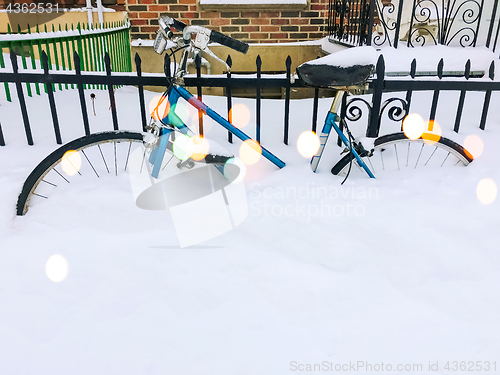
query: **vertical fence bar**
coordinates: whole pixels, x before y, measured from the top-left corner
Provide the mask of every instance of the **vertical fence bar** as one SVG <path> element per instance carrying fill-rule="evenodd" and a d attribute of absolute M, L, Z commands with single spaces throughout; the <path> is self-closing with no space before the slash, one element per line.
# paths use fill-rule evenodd
<path fill-rule="evenodd" d="M 20 41 L 19 44 L 20 53 L 22 62 L 23 68 L 25 71 L 27 69 L 27 65 L 25 53 L 24 49 L 24 45 L 23 41 Z M 29 97 L 33 97 L 32 96 L 31 86 L 29 82 L 26 82 L 27 93 Z"/>
<path fill-rule="evenodd" d="M 485 98 L 483 106 L 482 114 L 480 124 L 480 130 L 484 130 L 490 103 L 492 90 L 487 90 L 485 94 Z M 495 72 L 495 65 L 494 61 L 490 64 L 489 73 L 489 77 L 492 82 L 494 80 Z"/>
<path fill-rule="evenodd" d="M 314 92 L 313 107 L 312 126 L 312 131 L 316 133 L 317 127 L 318 110 L 319 100 L 319 89 L 315 87 Z"/>
<path fill-rule="evenodd" d="M 5 142 L 2 129 L 1 124 L 0 122 L 0 146 L 5 146 Z"/>
<path fill-rule="evenodd" d="M 48 98 L 52 116 L 55 135 L 57 144 L 62 144 L 62 141 L 60 131 L 54 96 L 52 85 L 48 85 Z M 48 64 L 48 59 L 46 53 L 44 52 L 41 57 L 42 64 L 45 76 L 48 77 L 49 73 Z"/>
<path fill-rule="evenodd" d="M 36 63 L 34 53 L 33 42 L 30 40 L 28 44 L 29 44 L 30 57 L 31 61 L 32 69 L 36 69 Z M 35 90 L 38 96 L 39 94 L 40 96 L 40 90 L 38 82 L 36 82 L 35 85 Z M 28 24 L 28 33 L 31 34 L 30 28 Z"/>
<path fill-rule="evenodd" d="M 8 102 L 11 102 L 12 100 L 10 92 L 10 90 L 8 82 L 4 82 L 4 89 L 6 94 L 6 98 Z M 1 44 L 0 45 L 0 66 L 1 68 L 5 68 L 5 62 L 3 56 L 3 50 L 4 46 Z"/>
<path fill-rule="evenodd" d="M 459 132 L 459 128 L 463 111 L 463 108 L 465 100 L 466 93 L 466 89 L 462 89 L 460 93 L 460 96 L 458 104 L 456 117 L 454 126 L 454 130 L 457 134 Z M 466 80 L 469 80 L 470 76 L 470 72 L 471 64 L 470 60 L 468 60 L 465 66 L 465 75 Z"/>
<path fill-rule="evenodd" d="M 202 138 L 204 136 L 203 121 L 203 112 L 200 108 L 198 111 L 198 118 L 199 134 Z M 199 54 L 197 54 L 195 58 L 195 62 L 196 74 L 198 79 L 201 79 L 201 58 Z M 197 96 L 198 100 L 202 101 L 202 87 L 200 81 L 198 81 L 197 88 Z"/>
<path fill-rule="evenodd" d="M 292 60 L 289 54 L 285 62 L 286 70 L 286 76 L 287 80 L 285 88 L 285 103 L 284 126 L 284 139 L 283 141 L 285 145 L 288 145 L 289 129 L 289 124 L 290 102 L 290 90 L 291 68 Z"/>
<path fill-rule="evenodd" d="M 227 104 L 228 118 L 229 123 L 233 124 L 232 115 L 233 115 L 232 110 L 232 99 L 231 74 L 230 69 L 227 72 L 227 79 L 228 83 L 226 87 Z M 226 62 L 229 67 L 230 68 L 232 67 L 232 60 L 230 55 L 228 55 Z M 232 134 L 229 130 L 228 133 L 228 142 L 232 144 L 233 137 L 232 139 Z"/>
<path fill-rule="evenodd" d="M 394 46 L 395 50 L 396 49 L 398 48 L 399 38 L 400 29 L 401 25 L 401 21 L 403 5 L 403 0 L 400 0 L 399 3 L 397 18 L 395 29 Z"/>
<path fill-rule="evenodd" d="M 490 44 L 493 31 L 498 4 L 498 0 L 494 0 L 494 3 L 491 18 L 490 24 L 487 37 L 486 43 L 486 47 L 489 48 L 490 48 Z"/>
<path fill-rule="evenodd" d="M 368 10 L 369 14 L 368 19 L 368 27 L 366 45 L 371 46 L 372 42 L 372 37 L 374 21 L 375 3 L 373 3 L 377 0 L 370 0 L 369 8 Z"/>
<path fill-rule="evenodd" d="M 433 129 L 434 121 L 436 116 L 437 106 L 439 98 L 440 91 L 441 90 L 438 89 L 434 90 L 434 92 L 433 97 L 430 114 L 429 118 L 429 122 L 428 131 L 432 131 Z M 438 64 L 437 71 L 438 77 L 441 81 L 443 74 L 444 61 L 442 57 L 440 61 Z"/>
<path fill-rule="evenodd" d="M 10 57 L 13 69 L 15 76 L 15 83 L 22 115 L 23 119 L 26 137 L 29 145 L 34 145 L 29 121 L 29 119 L 26 104 L 21 82 L 18 76 L 18 68 L 17 57 L 14 51 L 12 49 L 10 52 Z"/>
<path fill-rule="evenodd" d="M 82 119 L 83 117 L 85 135 L 90 135 L 90 130 L 87 109 L 85 99 L 84 90 L 84 86 L 81 79 L 81 60 L 77 52 L 74 50 L 74 63 L 77 79 L 77 86 L 79 94 L 80 102 L 82 113 Z"/>
<path fill-rule="evenodd" d="M 108 84 L 108 89 L 110 101 L 110 106 L 112 113 L 113 126 L 114 130 L 119 130 L 118 123 L 116 108 L 116 103 L 113 86 L 112 84 Z M 111 78 L 111 69 L 109 53 L 105 55 L 106 75 Z"/>
<path fill-rule="evenodd" d="M 260 143 L 261 121 L 261 88 L 260 84 L 261 76 L 261 71 L 262 61 L 260 55 L 258 55 L 256 60 L 257 76 L 257 83 L 256 94 L 256 140 Z"/>
<path fill-rule="evenodd" d="M 379 121 L 381 105 L 382 97 L 385 75 L 385 64 L 384 60 L 383 55 L 380 55 L 377 64 L 376 69 L 376 73 L 377 77 L 374 81 L 374 87 L 372 99 L 372 110 L 370 114 L 369 119 L 367 130 L 367 137 L 373 138 L 378 136 L 379 130 Z"/>
<path fill-rule="evenodd" d="M 477 39 L 480 28 L 481 21 L 484 5 L 484 0 L 481 0 L 481 4 L 477 22 L 476 31 L 474 37 L 473 44 L 472 44 L 474 48 L 476 45 Z M 493 20 L 492 21 L 493 23 Z"/>
<path fill-rule="evenodd" d="M 340 118 L 344 121 L 340 121 L 339 125 L 339 129 L 343 132 L 347 109 L 347 96 L 345 93 L 342 97 L 342 100 L 340 110 Z M 337 146 L 341 147 L 343 143 L 341 138 L 339 134 L 337 141 Z"/>
<path fill-rule="evenodd" d="M 141 82 L 138 85 L 139 100 L 141 113 L 142 127 L 144 132 L 146 131 L 147 123 L 146 109 L 145 107 L 144 88 Z M 140 56 L 136 52 L 135 57 L 135 61 L 137 76 L 140 77 L 142 76 L 142 69 Z"/>
<path fill-rule="evenodd" d="M 411 64 L 410 73 L 411 80 L 408 85 L 409 86 L 406 95 L 405 100 L 407 104 L 408 111 L 410 111 L 413 89 L 413 85 L 416 73 L 416 67 L 417 63 L 416 59 L 413 59 Z M 402 127 L 401 125 L 401 129 L 402 131 Z"/>

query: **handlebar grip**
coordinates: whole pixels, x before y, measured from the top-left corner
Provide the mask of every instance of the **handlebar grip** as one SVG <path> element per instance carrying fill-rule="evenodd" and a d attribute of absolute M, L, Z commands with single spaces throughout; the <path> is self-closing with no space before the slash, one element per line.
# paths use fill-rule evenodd
<path fill-rule="evenodd" d="M 212 41 L 226 46 L 242 53 L 246 54 L 249 48 L 248 44 L 235 39 L 228 36 L 219 32 L 212 30 L 210 34 L 210 40 Z"/>
<path fill-rule="evenodd" d="M 172 19 L 173 23 L 171 26 L 172 27 L 179 31 L 183 31 L 184 29 L 187 25 L 181 21 L 175 20 L 177 19 Z"/>

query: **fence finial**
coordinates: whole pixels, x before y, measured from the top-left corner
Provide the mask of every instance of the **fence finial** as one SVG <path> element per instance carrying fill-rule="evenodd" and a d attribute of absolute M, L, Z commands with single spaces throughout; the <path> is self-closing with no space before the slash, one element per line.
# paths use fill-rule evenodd
<path fill-rule="evenodd" d="M 7 24 L 7 29 L 8 29 L 7 33 L 10 34 L 11 34 L 11 28 L 10 24 L 11 23 Z"/>
<path fill-rule="evenodd" d="M 441 58 L 438 64 L 438 68 L 437 66 L 438 71 L 437 72 L 439 79 L 442 79 L 443 75 L 444 61 L 444 60 L 445 59 Z"/>
<path fill-rule="evenodd" d="M 465 66 L 465 71 L 464 75 L 467 80 L 470 78 L 471 63 L 470 59 L 468 59 Z"/>
<path fill-rule="evenodd" d="M 490 65 L 489 72 L 489 78 L 492 80 L 494 80 L 495 72 L 495 64 L 494 60 L 493 60 Z"/>
<path fill-rule="evenodd" d="M 232 66 L 232 60 L 230 55 L 229 54 L 226 60 L 227 65 L 231 68 Z"/>

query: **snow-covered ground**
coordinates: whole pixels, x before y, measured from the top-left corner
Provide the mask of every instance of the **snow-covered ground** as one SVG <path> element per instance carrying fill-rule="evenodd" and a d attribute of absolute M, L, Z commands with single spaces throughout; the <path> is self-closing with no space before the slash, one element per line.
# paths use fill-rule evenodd
<path fill-rule="evenodd" d="M 295 145 L 300 134 L 311 128 L 312 100 L 294 100 L 291 106 L 290 146 L 283 145 L 283 101 L 269 99 L 263 102 L 262 144 L 288 164 L 281 171 L 265 159 L 246 168 L 245 183 L 249 216 L 236 228 L 216 238 L 191 247 L 181 249 L 168 211 L 144 211 L 135 206 L 127 175 L 90 180 L 63 190 L 47 201 L 38 201 L 23 218 L 15 215 L 16 200 L 25 179 L 41 159 L 57 148 L 46 95 L 27 99 L 35 146 L 27 146 L 19 105 L 0 99 L 0 121 L 7 145 L 0 148 L 0 374 L 17 374 L 287 374 L 301 372 L 353 372 L 434 373 L 454 372 L 453 360 L 471 366 L 500 370 L 500 305 L 499 198 L 487 205 L 480 202 L 476 192 L 479 182 L 486 177 L 500 185 L 497 148 L 500 143 L 500 96 L 494 93 L 485 132 L 478 129 L 484 93 L 468 93 L 460 133 L 452 131 L 459 93 L 441 93 L 437 119 L 445 135 L 462 144 L 468 135 L 478 135 L 484 145 L 482 153 L 468 168 L 408 169 L 380 174 L 376 181 L 355 173 L 341 186 L 342 179 L 329 173 L 340 152 L 330 139 L 317 174 L 311 172 L 308 160 L 299 154 Z M 58 91 L 55 95 L 64 143 L 84 134 L 77 90 Z M 116 91 L 120 129 L 141 131 L 137 89 L 126 86 Z M 85 96 L 96 93 L 94 116 L 90 98 L 87 102 L 92 132 L 113 129 L 106 91 L 88 89 Z M 68 261 L 69 271 L 65 280 L 55 283 L 46 276 L 46 263 L 53 254 L 60 254 Z M 206 120 L 207 135 L 237 155 L 241 142 L 225 143 L 226 131 Z M 432 93 L 415 94 L 411 110 L 427 117 Z M 243 130 L 254 136 L 254 101 L 236 100 L 248 106 L 253 117 Z M 207 104 L 224 114 L 225 98 L 205 97 Z M 384 120 L 381 135 L 395 131 L 400 125 Z M 330 104 L 330 99 L 320 99 L 320 123 Z M 364 134 L 365 121 L 352 124 L 354 134 Z M 148 102 L 157 94 L 147 93 Z"/>

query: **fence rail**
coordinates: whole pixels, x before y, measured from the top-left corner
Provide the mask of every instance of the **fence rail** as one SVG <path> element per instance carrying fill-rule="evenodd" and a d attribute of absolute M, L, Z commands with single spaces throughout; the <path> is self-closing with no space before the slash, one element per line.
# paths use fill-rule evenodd
<path fill-rule="evenodd" d="M 432 93 L 432 101 L 429 111 L 428 120 L 435 120 L 439 105 L 439 99 L 441 91 L 455 91 L 460 93 L 454 125 L 454 131 L 459 132 L 464 102 L 468 93 L 477 91 L 485 93 L 479 128 L 485 130 L 492 92 L 500 91 L 500 82 L 494 81 L 495 65 L 492 61 L 486 78 L 476 78 L 483 75 L 479 71 L 471 72 L 470 61 L 465 64 L 463 72 L 443 72 L 443 60 L 437 65 L 434 79 L 418 79 L 416 59 L 412 62 L 408 77 L 396 77 L 386 74 L 384 57 L 380 56 L 376 69 L 376 74 L 369 83 L 369 93 L 371 100 L 365 97 L 355 96 L 349 100 L 345 100 L 341 108 L 341 117 L 351 122 L 359 121 L 363 116 L 362 103 L 368 110 L 366 133 L 367 137 L 378 137 L 382 119 L 388 117 L 391 121 L 400 122 L 411 109 L 413 92 L 426 91 Z M 146 127 L 149 116 L 144 97 L 144 86 L 164 87 L 169 84 L 165 75 L 143 76 L 139 54 L 135 55 L 136 73 L 112 74 L 110 54 L 105 54 L 104 61 L 106 74 L 84 73 L 79 69 L 81 60 L 78 53 L 74 52 L 74 64 L 77 69 L 74 74 L 63 73 L 49 74 L 48 67 L 48 57 L 42 51 L 42 61 L 45 73 L 19 71 L 15 53 L 11 52 L 13 72 L 0 72 L 0 82 L 8 82 L 15 83 L 28 144 L 33 145 L 33 140 L 22 83 L 38 83 L 47 85 L 56 143 L 62 143 L 52 85 L 57 84 L 74 84 L 78 89 L 85 135 L 91 134 L 83 85 L 101 85 L 108 90 L 114 130 L 119 130 L 113 86 L 124 85 L 133 85 L 138 87 L 138 91 L 143 131 Z M 184 77 L 186 86 L 198 88 L 198 97 L 202 97 L 202 87 L 226 87 L 228 119 L 231 123 L 232 87 L 254 87 L 257 95 L 265 87 L 279 87 L 285 89 L 283 129 L 283 143 L 288 144 L 290 120 L 290 89 L 306 87 L 298 80 L 292 80 L 291 58 L 286 59 L 286 74 L 276 78 L 263 77 L 260 71 L 260 56 L 256 60 L 257 74 L 254 78 L 237 77 L 228 73 L 226 77 L 202 77 L 200 73 L 201 67 L 200 59 L 196 60 L 197 75 Z M 256 138 L 260 143 L 261 109 L 261 97 L 256 95 Z M 312 113 L 312 130 L 316 131 L 317 126 L 319 90 L 315 89 Z M 170 76 L 170 61 L 167 55 L 164 62 L 166 76 Z M 406 92 L 405 99 L 396 96 L 387 98 L 387 93 Z M 5 142 L 0 123 L 0 144 L 4 146 Z M 227 141 L 233 142 L 230 132 Z M 463 79 L 457 81 L 457 75 L 461 75 Z M 204 132 L 201 121 L 200 133 Z M 454 79 L 447 79 L 447 75 L 451 75 Z"/>
<path fill-rule="evenodd" d="M 401 44 L 408 46 L 420 46 L 428 44 L 436 44 L 460 46 L 464 47 L 484 45 L 495 52 L 500 32 L 500 8 L 499 0 L 387 0 L 330 0 L 329 4 L 328 21 L 329 39 L 338 43 L 354 46 L 366 45 L 383 46 L 392 46 L 396 48 Z"/>
<path fill-rule="evenodd" d="M 121 23 L 106 24 L 101 28 L 86 24 L 68 27 L 67 24 L 56 31 L 53 24 L 51 32 L 47 30 L 47 25 L 41 33 L 37 24 L 35 33 L 31 33 L 29 25 L 27 33 L 22 33 L 19 24 L 17 34 L 12 34 L 10 26 L 8 24 L 8 33 L 0 35 L 0 67 L 5 69 L 5 63 L 3 55 L 4 49 L 8 51 L 14 51 L 20 56 L 23 69 L 44 69 L 40 61 L 43 52 L 47 55 L 48 69 L 52 71 L 76 70 L 76 66 L 72 57 L 76 51 L 81 57 L 78 68 L 83 71 L 105 71 L 104 57 L 107 52 L 111 58 L 111 67 L 113 71 L 127 72 L 132 70 L 129 37 L 129 23 L 125 21 Z M 8 85 L 5 82 L 4 87 L 7 100 L 12 101 Z M 27 95 L 32 97 L 33 93 L 30 83 L 26 82 Z M 40 95 L 39 83 L 35 81 L 34 86 L 36 94 Z M 60 82 L 54 89 L 62 90 L 63 86 Z M 68 89 L 68 84 L 73 88 L 72 83 L 65 83 L 63 88 Z M 95 89 L 103 89 L 102 85 L 96 85 Z M 45 84 L 44 91 L 48 92 Z"/>

